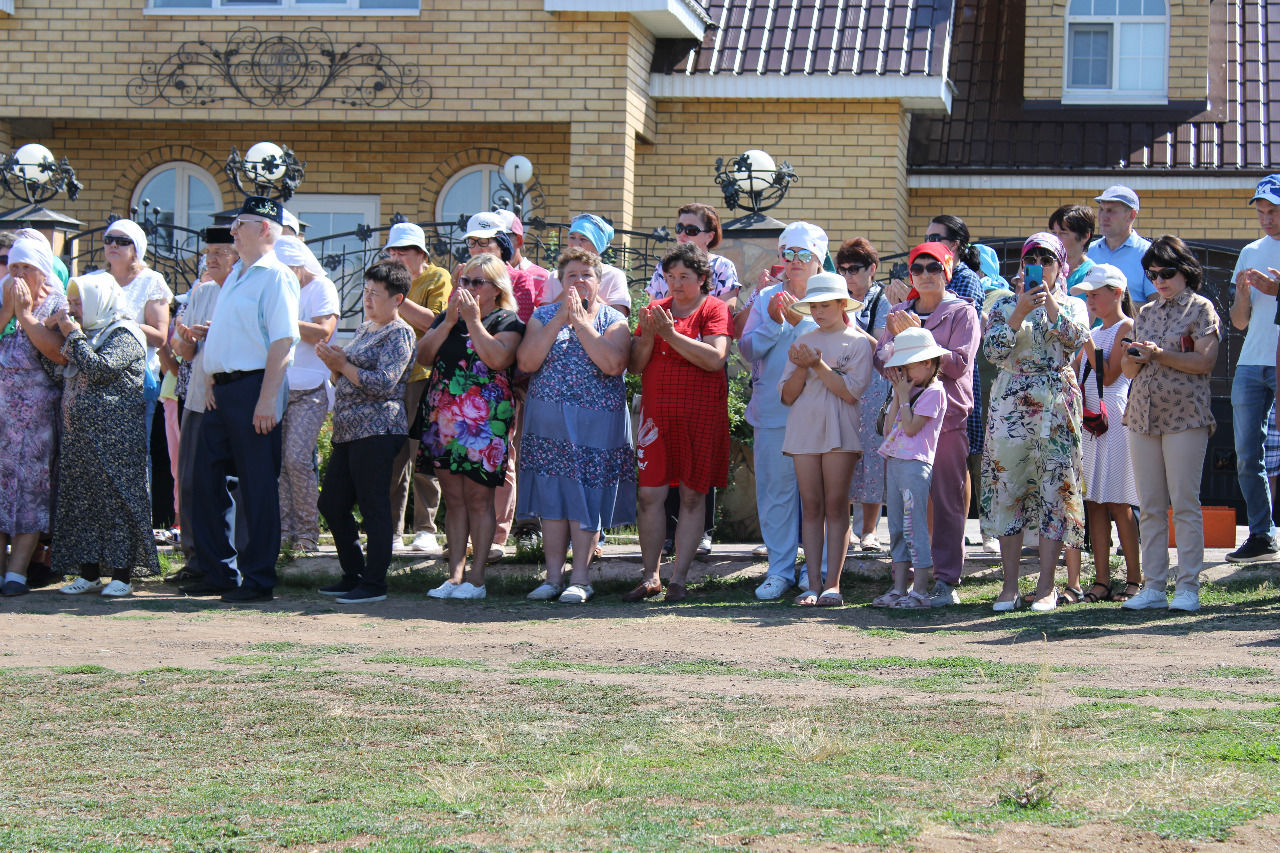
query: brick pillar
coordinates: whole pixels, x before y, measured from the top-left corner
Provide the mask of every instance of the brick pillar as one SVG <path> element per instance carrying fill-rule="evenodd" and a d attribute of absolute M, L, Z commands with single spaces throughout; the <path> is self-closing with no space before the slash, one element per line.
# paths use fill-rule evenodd
<path fill-rule="evenodd" d="M 635 157 L 634 134 L 629 127 L 623 109 L 606 112 L 593 112 L 573 122 L 570 127 L 569 190 L 569 212 L 571 216 L 581 213 L 593 213 L 611 219 L 616 228 L 630 228 L 634 207 Z"/>

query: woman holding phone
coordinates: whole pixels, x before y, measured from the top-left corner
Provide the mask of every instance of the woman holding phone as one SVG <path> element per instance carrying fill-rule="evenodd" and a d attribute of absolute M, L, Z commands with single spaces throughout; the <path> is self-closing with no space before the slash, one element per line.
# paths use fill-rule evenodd
<path fill-rule="evenodd" d="M 1015 294 L 1000 298 L 992 307 L 983 346 L 987 358 L 1000 369 L 992 389 L 982 463 L 981 521 L 983 534 L 999 537 L 1005 584 L 992 609 L 1011 612 L 1023 603 L 1018 586 L 1020 554 L 1025 530 L 1039 532 L 1040 573 L 1032 610 L 1047 611 L 1056 608 L 1055 569 L 1064 544 L 1078 548 L 1083 546 L 1084 512 L 1080 479 L 1082 418 L 1081 394 L 1071 366 L 1073 354 L 1089 339 L 1089 321 L 1083 305 L 1066 294 L 1067 250 L 1056 236 L 1044 231 L 1027 238 L 1022 250 L 1022 266 L 1013 283 Z"/>

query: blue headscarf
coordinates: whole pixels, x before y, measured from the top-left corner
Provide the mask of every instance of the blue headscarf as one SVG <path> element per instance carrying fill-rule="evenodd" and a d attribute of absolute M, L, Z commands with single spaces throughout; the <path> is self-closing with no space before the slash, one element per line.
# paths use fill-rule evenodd
<path fill-rule="evenodd" d="M 580 214 L 572 220 L 569 233 L 578 233 L 584 236 L 592 242 L 598 254 L 602 254 L 610 244 L 615 234 L 614 228 L 600 217 L 593 214 Z"/>

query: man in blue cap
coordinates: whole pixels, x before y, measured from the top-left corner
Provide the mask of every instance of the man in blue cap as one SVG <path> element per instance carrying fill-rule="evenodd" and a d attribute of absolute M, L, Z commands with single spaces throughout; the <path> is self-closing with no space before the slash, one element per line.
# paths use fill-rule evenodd
<path fill-rule="evenodd" d="M 210 378 L 209 399 L 197 440 L 193 522 L 195 546 L 206 575 L 204 582 L 181 589 L 190 595 L 221 595 L 223 602 L 240 603 L 270 601 L 276 581 L 275 567 L 281 540 L 278 483 L 282 453 L 280 422 L 287 400 L 286 372 L 298 337 L 299 283 L 295 274 L 276 257 L 273 248 L 282 231 L 283 207 L 277 200 L 251 195 L 230 227 L 239 259 L 222 287 L 203 346 L 204 367 Z M 244 512 L 249 541 L 238 553 L 233 541 L 228 477 L 239 477 L 238 511 Z"/>
<path fill-rule="evenodd" d="M 1130 295 L 1136 309 L 1152 298 L 1156 291 L 1146 278 L 1142 258 L 1152 243 L 1135 232 L 1134 227 L 1140 206 L 1138 195 L 1132 188 L 1114 184 L 1094 199 L 1098 204 L 1098 229 L 1102 237 L 1090 245 L 1087 255 L 1096 263 L 1106 263 L 1120 268 L 1125 274 Z"/>
<path fill-rule="evenodd" d="M 1277 288 L 1280 264 L 1280 175 L 1271 175 L 1260 181 L 1252 198 L 1263 236 L 1241 250 L 1233 275 L 1236 287 L 1230 314 L 1231 325 L 1246 332 L 1233 375 L 1231 395 L 1238 482 L 1246 504 L 1249 529 L 1248 538 L 1240 547 L 1226 555 L 1228 562 L 1239 563 L 1275 559 L 1277 546 L 1272 534 L 1272 514 L 1273 500 L 1264 465 L 1264 448 L 1268 426 L 1268 417 L 1275 399 L 1277 350 Z"/>

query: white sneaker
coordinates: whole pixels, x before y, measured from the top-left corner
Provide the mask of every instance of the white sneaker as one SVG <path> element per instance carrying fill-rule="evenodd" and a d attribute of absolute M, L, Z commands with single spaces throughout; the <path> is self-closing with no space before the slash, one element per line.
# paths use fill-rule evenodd
<path fill-rule="evenodd" d="M 761 544 L 754 547 L 751 551 L 751 556 L 754 558 L 768 558 L 768 549 L 766 545 Z"/>
<path fill-rule="evenodd" d="M 443 599 L 451 598 L 454 590 L 461 586 L 460 584 L 454 584 L 447 580 L 440 585 L 427 593 L 430 598 Z"/>
<path fill-rule="evenodd" d="M 130 595 L 132 591 L 131 585 L 117 580 L 113 580 L 102 589 L 100 594 L 105 597 L 119 598 Z"/>
<path fill-rule="evenodd" d="M 589 584 L 582 585 L 574 584 L 567 587 L 557 600 L 561 603 L 573 603 L 582 604 L 589 600 L 594 594 L 593 587 Z"/>
<path fill-rule="evenodd" d="M 69 595 L 77 595 L 93 591 L 99 591 L 106 585 L 101 579 L 93 580 L 88 580 L 84 578 L 77 578 L 75 581 L 60 588 L 61 593 Z"/>
<path fill-rule="evenodd" d="M 987 553 L 994 554 L 1000 554 L 1000 547 L 999 540 L 993 536 L 982 536 L 982 550 Z"/>
<path fill-rule="evenodd" d="M 1177 591 L 1168 606 L 1170 610 L 1175 610 L 1187 612 L 1194 612 L 1200 609 L 1198 593 L 1190 590 Z"/>
<path fill-rule="evenodd" d="M 406 551 L 403 541 L 403 537 L 399 535 L 394 535 L 391 541 L 391 549 L 393 553 Z"/>
<path fill-rule="evenodd" d="M 1167 609 L 1169 605 L 1166 590 L 1158 590 L 1153 588 L 1143 587 L 1136 595 L 1122 603 L 1121 608 L 1134 610 L 1147 609 Z"/>
<path fill-rule="evenodd" d="M 450 596 L 451 599 L 465 599 L 469 600 L 484 599 L 486 596 L 486 590 L 485 586 L 475 586 L 469 582 L 465 582 L 455 587 Z"/>
<path fill-rule="evenodd" d="M 790 585 L 785 579 L 775 576 L 769 576 L 756 588 L 755 593 L 758 600 L 775 600 L 781 597 L 788 589 Z"/>
<path fill-rule="evenodd" d="M 443 550 L 439 544 L 436 535 L 428 532 L 418 532 L 414 537 L 410 545 L 413 550 L 426 553 L 432 556 L 443 556 Z"/>
<path fill-rule="evenodd" d="M 543 583 L 538 587 L 527 595 L 527 600 L 542 601 L 551 600 L 557 598 L 563 590 L 563 585 L 555 585 L 548 583 Z"/>
<path fill-rule="evenodd" d="M 875 534 L 871 533 L 861 538 L 862 551 L 882 551 L 882 544 Z"/>
<path fill-rule="evenodd" d="M 936 581 L 930 595 L 931 606 L 936 608 L 960 604 L 960 596 L 955 588 L 943 581 Z"/>

